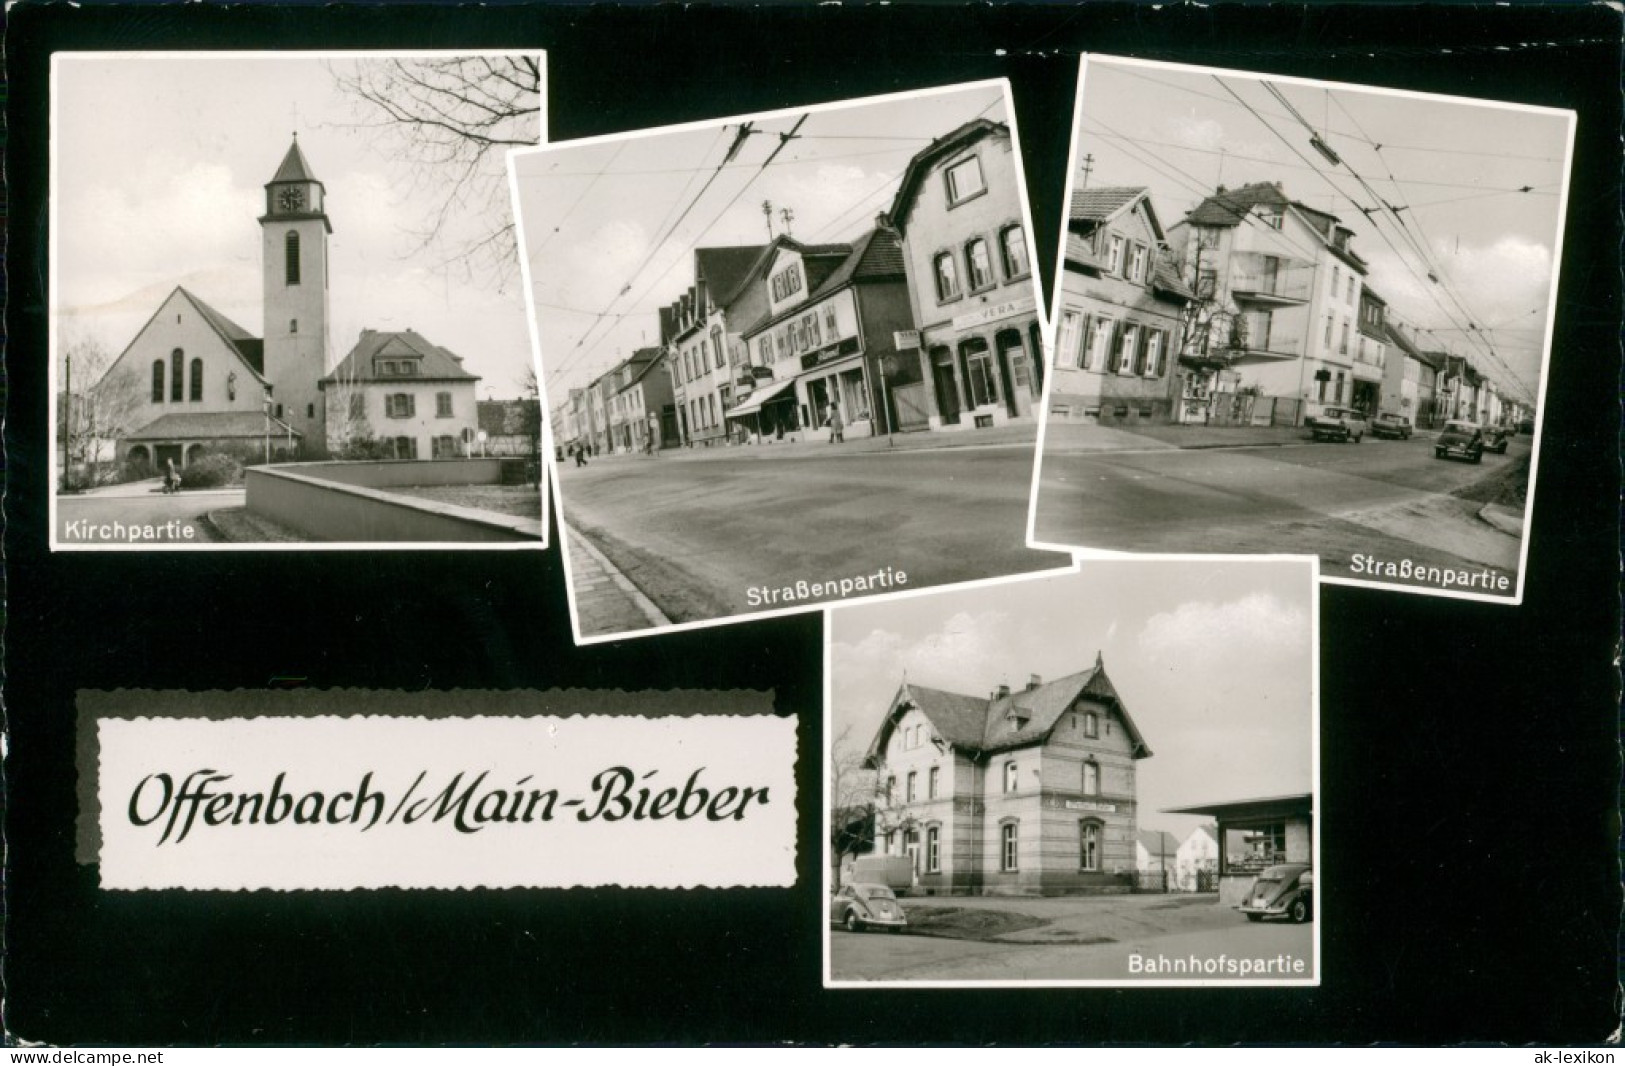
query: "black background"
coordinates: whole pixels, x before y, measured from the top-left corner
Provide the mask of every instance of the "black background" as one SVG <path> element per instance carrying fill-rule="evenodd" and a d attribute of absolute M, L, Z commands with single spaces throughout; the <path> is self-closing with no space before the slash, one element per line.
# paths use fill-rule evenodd
<path fill-rule="evenodd" d="M 1618 928 L 1617 529 L 1620 338 L 1620 15 L 1603 7 L 1194 7 L 586 8 L 48 7 L 10 10 L 7 478 L 7 1029 L 16 1036 L 59 1043 L 690 1042 L 1596 1042 L 1615 1029 Z M 57 50 L 432 48 L 546 48 L 553 140 L 994 77 L 1011 79 L 1046 287 L 1052 281 L 1079 51 L 1086 50 L 1577 109 L 1580 117 L 1523 607 L 1324 586 L 1322 590 L 1322 985 L 1317 989 L 824 991 L 820 984 L 821 616 L 813 615 L 574 649 L 558 553 L 54 554 L 47 552 L 46 202 L 49 56 Z M 779 712 L 800 716 L 799 883 L 793 890 L 270 893 L 107 893 L 72 859 L 74 690 L 82 688 L 256 688 L 291 674 L 321 688 L 740 687 L 776 689 Z"/>

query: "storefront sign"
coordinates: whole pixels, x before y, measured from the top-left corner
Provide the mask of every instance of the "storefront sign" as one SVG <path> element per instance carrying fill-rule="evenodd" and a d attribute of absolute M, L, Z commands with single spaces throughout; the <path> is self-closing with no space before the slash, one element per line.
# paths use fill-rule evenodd
<path fill-rule="evenodd" d="M 920 334 L 918 330 L 894 331 L 894 347 L 899 350 L 919 349 L 920 345 Z"/>
<path fill-rule="evenodd" d="M 1029 296 L 995 303 L 956 317 L 952 321 L 953 328 L 959 331 L 1021 314 L 1033 312 L 1036 305 L 1035 299 Z"/>
<path fill-rule="evenodd" d="M 1117 805 L 1097 801 L 1075 800 L 1065 800 L 1064 809 L 1096 812 L 1103 813 L 1116 813 Z"/>

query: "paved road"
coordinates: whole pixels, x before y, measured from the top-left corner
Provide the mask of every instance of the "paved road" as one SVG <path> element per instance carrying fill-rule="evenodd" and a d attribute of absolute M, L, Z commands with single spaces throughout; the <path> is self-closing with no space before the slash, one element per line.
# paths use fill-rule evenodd
<path fill-rule="evenodd" d="M 61 496 L 57 498 L 56 534 L 58 546 L 132 544 L 145 547 L 211 543 L 211 533 L 201 517 L 208 512 L 224 508 L 244 506 L 244 492 L 239 489 L 166 495 L 154 492 L 113 495 Z"/>
<path fill-rule="evenodd" d="M 959 940 L 909 935 L 830 931 L 830 973 L 833 980 L 868 981 L 1107 981 L 1126 984 L 1147 981 L 1301 981 L 1314 978 L 1313 923 L 1300 926 L 1282 922 L 1249 923 L 1229 909 L 1213 927 L 1181 931 L 1149 931 L 1099 944 L 1035 944 Z M 1254 972 L 1240 972 L 1245 964 Z"/>
<path fill-rule="evenodd" d="M 1038 542 L 1143 552 L 1285 552 L 1320 554 L 1323 574 L 1425 584 L 1389 575 L 1360 574 L 1352 567 L 1355 555 L 1477 572 L 1488 568 L 1508 577 L 1514 590 L 1520 539 L 1497 530 L 1476 516 L 1481 505 L 1449 494 L 1502 469 L 1529 452 L 1525 439 L 1515 439 L 1506 456 L 1486 454 L 1481 464 L 1437 460 L 1428 439 L 1401 441 L 1368 439 L 1356 445 L 1298 441 L 1275 447 L 1185 450 L 1147 441 L 1147 447 L 1100 451 L 1068 448 L 1074 442 L 1062 435 L 1053 448 L 1047 441 L 1034 531 Z"/>
<path fill-rule="evenodd" d="M 1066 556 L 1027 550 L 1024 540 L 1031 474 L 1032 446 L 1024 444 L 897 452 L 807 452 L 775 458 L 625 457 L 599 460 L 586 467 L 560 466 L 561 517 L 587 538 L 670 619 L 680 622 L 792 607 L 841 598 L 837 592 L 784 603 L 749 591 L 875 575 L 891 569 L 893 585 L 875 582 L 871 592 L 884 593 L 1069 565 Z M 906 585 L 894 583 L 898 571 L 907 574 Z"/>

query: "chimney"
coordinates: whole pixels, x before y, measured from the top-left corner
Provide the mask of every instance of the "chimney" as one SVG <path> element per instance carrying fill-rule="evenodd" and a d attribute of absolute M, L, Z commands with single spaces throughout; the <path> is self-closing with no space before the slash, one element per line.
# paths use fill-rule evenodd
<path fill-rule="evenodd" d="M 1008 697 L 1010 694 L 1009 684 L 1001 683 L 995 691 L 992 698 L 996 700 Z"/>
<path fill-rule="evenodd" d="M 1041 675 L 1035 673 L 1030 675 L 1026 688 L 1028 692 L 1041 687 L 1042 683 Z"/>

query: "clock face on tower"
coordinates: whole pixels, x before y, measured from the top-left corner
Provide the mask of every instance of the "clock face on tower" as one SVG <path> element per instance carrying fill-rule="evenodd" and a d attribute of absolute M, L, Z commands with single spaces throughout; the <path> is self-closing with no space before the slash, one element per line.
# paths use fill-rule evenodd
<path fill-rule="evenodd" d="M 297 187 L 290 187 L 282 189 L 278 196 L 278 203 L 282 210 L 291 212 L 300 210 L 304 207 L 305 201 L 304 190 Z"/>

